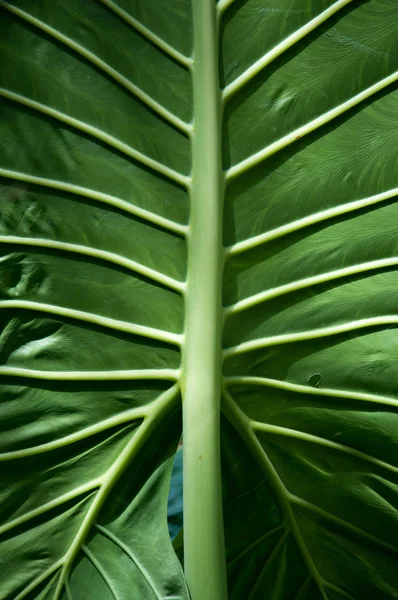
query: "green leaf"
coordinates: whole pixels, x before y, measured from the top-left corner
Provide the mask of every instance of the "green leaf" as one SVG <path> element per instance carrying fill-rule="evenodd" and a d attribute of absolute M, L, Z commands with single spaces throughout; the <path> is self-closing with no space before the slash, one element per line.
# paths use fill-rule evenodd
<path fill-rule="evenodd" d="M 181 291 L 186 272 L 186 250 L 183 235 L 188 216 L 188 201 L 182 185 L 190 167 L 188 139 L 179 129 L 192 113 L 190 77 L 186 67 L 167 55 L 168 40 L 188 17 L 176 6 L 175 20 L 162 18 L 144 7 L 131 19 L 110 2 L 54 2 L 50 1 L 1 3 L 1 54 L 7 68 L 1 70 L 0 210 L 1 214 L 1 387 L 0 598 L 10 600 L 26 598 L 99 598 L 186 599 L 187 590 L 180 566 L 172 550 L 166 523 L 167 499 L 172 460 L 181 432 L 178 379 L 183 312 Z M 175 55 L 189 47 L 188 25 Z"/>
<path fill-rule="evenodd" d="M 398 423 L 397 369 L 397 147 L 398 14 L 396 0 L 103 0 L 0 0 L 0 482 L 0 600 L 295 600 L 393 600 L 397 595 Z M 171 544 L 167 526 L 168 492 L 173 461 L 184 423 L 184 529 Z"/>
<path fill-rule="evenodd" d="M 398 404 L 395 360 L 398 316 L 396 303 L 397 275 L 396 225 L 398 216 L 396 159 L 398 98 L 393 83 L 397 81 L 397 3 L 388 1 L 352 2 L 235 1 L 226 13 L 222 32 L 223 70 L 227 99 L 224 124 L 224 162 L 230 182 L 226 191 L 224 237 L 229 259 L 225 268 L 224 299 L 227 320 L 224 332 L 226 389 L 223 410 L 252 456 L 250 462 L 240 441 L 231 442 L 223 461 L 235 464 L 234 483 L 229 483 L 226 522 L 231 600 L 246 599 L 298 600 L 391 599 L 396 597 L 398 478 L 397 447 Z M 250 530 L 251 517 L 259 524 L 242 549 L 237 545 Z"/>

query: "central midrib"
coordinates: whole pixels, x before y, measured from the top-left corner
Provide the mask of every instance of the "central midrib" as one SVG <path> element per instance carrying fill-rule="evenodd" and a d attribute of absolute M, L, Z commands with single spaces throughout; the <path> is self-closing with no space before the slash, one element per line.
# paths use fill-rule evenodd
<path fill-rule="evenodd" d="M 191 215 L 188 236 L 188 270 L 186 294 L 186 313 L 182 380 L 184 435 L 184 566 L 192 600 L 226 600 L 227 594 L 222 508 L 220 453 L 221 342 L 222 326 L 222 301 L 221 288 L 223 261 L 222 224 L 224 181 L 221 151 L 221 123 L 222 101 L 218 70 L 218 26 L 215 0 L 192 0 L 194 43 L 194 59 L 192 69 L 194 116 L 192 139 L 192 179 L 190 185 Z"/>

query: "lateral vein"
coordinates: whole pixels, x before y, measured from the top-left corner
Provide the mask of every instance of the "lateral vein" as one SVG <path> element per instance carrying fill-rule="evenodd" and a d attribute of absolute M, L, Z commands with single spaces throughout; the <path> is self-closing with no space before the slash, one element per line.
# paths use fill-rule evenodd
<path fill-rule="evenodd" d="M 67 581 L 66 579 L 64 583 L 66 595 L 67 596 L 67 600 L 73 600 L 73 599 L 69 583 L 68 579 Z"/>
<path fill-rule="evenodd" d="M 224 350 L 223 354 L 224 358 L 258 349 L 281 344 L 294 343 L 302 341 L 317 339 L 348 332 L 363 328 L 384 325 L 393 325 L 398 324 L 398 315 L 387 316 L 356 320 L 336 326 L 316 329 L 298 333 L 266 337 L 257 339 L 234 346 Z"/>
<path fill-rule="evenodd" d="M 108 205 L 118 209 L 130 215 L 135 216 L 160 227 L 165 230 L 175 233 L 181 236 L 186 236 L 188 231 L 188 227 L 170 220 L 116 197 L 91 189 L 61 181 L 53 180 L 15 171 L 0 168 L 0 176 L 11 179 L 31 184 L 63 191 Z"/>
<path fill-rule="evenodd" d="M 341 278 L 363 273 L 368 271 L 386 268 L 398 265 L 398 257 L 389 257 L 391 258 L 380 259 L 358 264 L 340 269 L 305 278 L 256 294 L 224 308 L 224 314 L 225 318 L 258 305 L 270 299 L 283 296 L 293 292 L 323 283 L 326 283 Z"/>
<path fill-rule="evenodd" d="M 341 9 L 348 5 L 353 0 L 339 0 L 285 39 L 253 64 L 243 73 L 224 89 L 223 96 L 224 103 L 226 102 L 256 76 L 260 72 L 282 54 L 304 38 Z M 221 0 L 219 8 L 222 12 L 224 10 L 223 5 L 229 6 L 230 2 Z"/>
<path fill-rule="evenodd" d="M 145 38 L 161 50 L 172 59 L 187 69 L 190 69 L 192 63 L 192 59 L 186 56 L 174 48 L 164 40 L 155 34 L 127 12 L 120 7 L 112 0 L 99 0 Z"/>
<path fill-rule="evenodd" d="M 333 450 L 343 452 L 361 460 L 369 462 L 379 467 L 393 472 L 398 474 L 398 467 L 397 467 L 361 451 L 359 451 L 346 445 L 334 442 L 326 438 L 293 429 L 255 421 L 252 421 L 251 425 L 254 431 L 260 431 L 272 434 L 291 438 L 306 442 L 322 445 Z"/>
<path fill-rule="evenodd" d="M 335 591 L 341 595 L 348 600 L 357 600 L 350 594 L 338 586 L 330 582 L 331 581 L 324 580 L 324 585 L 325 587 Z"/>
<path fill-rule="evenodd" d="M 266 539 L 271 536 L 278 531 L 284 529 L 284 524 L 282 523 L 264 534 L 260 536 L 253 542 L 249 545 L 237 556 L 227 564 L 228 569 L 259 544 Z"/>
<path fill-rule="evenodd" d="M 308 591 L 308 588 L 312 578 L 310 574 L 305 580 L 299 589 L 294 599 L 292 600 L 300 600 L 301 597 L 304 598 L 302 595 Z M 324 586 L 326 587 L 325 583 Z"/>
<path fill-rule="evenodd" d="M 114 148 L 125 155 L 131 157 L 139 163 L 149 168 L 155 172 L 166 177 L 170 180 L 186 188 L 189 186 L 190 178 L 182 174 L 151 158 L 114 137 L 95 127 L 50 107 L 37 102 L 19 94 L 0 88 L 0 95 L 8 99 L 51 117 L 77 130 L 85 133 L 103 142 L 109 146 Z"/>
<path fill-rule="evenodd" d="M 349 100 L 330 110 L 306 124 L 302 126 L 244 160 L 228 169 L 226 176 L 227 182 L 235 178 L 261 163 L 267 158 L 290 145 L 296 141 L 321 127 L 355 106 L 398 80 L 398 70 L 353 97 Z"/>
<path fill-rule="evenodd" d="M 98 514 L 112 489 L 133 458 L 142 447 L 157 425 L 159 421 L 164 418 L 164 413 L 171 403 L 175 402 L 179 391 L 179 386 L 176 385 L 162 394 L 157 404 L 159 410 L 145 420 L 137 433 L 135 432 L 127 443 L 125 447 L 108 470 L 102 475 L 102 484 L 70 546 L 62 560 L 62 568 L 60 578 L 54 596 L 54 600 L 59 600 L 64 582 L 67 578 L 78 553 L 85 541 L 89 532 L 94 525 Z"/>
<path fill-rule="evenodd" d="M 111 540 L 115 544 L 132 560 L 151 588 L 155 595 L 158 600 L 162 600 L 162 597 L 159 593 L 149 574 L 127 545 L 123 543 L 120 539 L 106 528 L 96 523 L 95 528 L 99 530 L 104 536 Z"/>
<path fill-rule="evenodd" d="M 252 600 L 254 597 L 263 577 L 275 558 L 279 552 L 290 532 L 289 529 L 286 529 L 279 539 L 269 556 L 267 558 L 260 572 L 251 588 L 251 591 L 248 600 Z"/>
<path fill-rule="evenodd" d="M 170 380 L 175 381 L 179 378 L 180 372 L 178 369 L 155 369 L 100 371 L 51 371 L 21 368 L 17 367 L 0 366 L 0 376 L 7 377 L 23 377 L 35 379 L 59 381 L 115 381 L 154 380 Z"/>
<path fill-rule="evenodd" d="M 130 270 L 180 293 L 184 290 L 184 283 L 174 279 L 155 270 L 145 266 L 135 261 L 124 257 L 118 254 L 84 245 L 57 241 L 56 240 L 8 235 L 0 235 L 0 243 L 24 245 L 57 250 L 97 258 L 103 261 L 115 264 Z"/>
<path fill-rule="evenodd" d="M 228 376 L 223 378 L 226 385 L 256 385 L 280 389 L 301 394 L 306 394 L 327 397 L 331 397 L 355 400 L 369 402 L 398 407 L 398 399 L 371 394 L 355 392 L 350 390 L 326 388 L 317 388 L 263 377 L 245 376 Z"/>
<path fill-rule="evenodd" d="M 342 527 L 350 530 L 359 536 L 364 537 L 370 541 L 398 555 L 398 548 L 391 544 L 356 526 L 325 510 L 318 506 L 311 503 L 304 499 L 293 494 L 289 493 L 289 498 L 291 503 L 298 505 L 309 511 L 319 515 L 325 519 L 334 522 Z"/>
<path fill-rule="evenodd" d="M 187 135 L 191 133 L 191 125 L 185 122 L 152 98 L 140 88 L 90 51 L 69 37 L 28 13 L 2 0 L 0 0 L 0 6 L 6 9 L 37 28 L 43 31 L 48 35 L 56 39 L 76 52 L 92 63 L 134 95 L 144 104 L 169 123 Z"/>
<path fill-rule="evenodd" d="M 112 583 L 109 578 L 104 569 L 94 555 L 89 549 L 86 545 L 82 545 L 82 550 L 96 569 L 108 587 L 112 594 L 115 600 L 118 600 L 118 597 Z"/>
<path fill-rule="evenodd" d="M 31 447 L 13 451 L 6 452 L 0 454 L 0 462 L 24 458 L 33 456 L 58 449 L 80 441 L 108 430 L 117 426 L 122 425 L 137 420 L 146 418 L 151 408 L 146 406 L 125 411 L 120 414 L 68 435 L 50 442 Z"/>
<path fill-rule="evenodd" d="M 363 199 L 350 202 L 328 209 L 313 214 L 276 228 L 270 231 L 247 239 L 236 243 L 226 248 L 225 249 L 225 256 L 228 258 L 246 251 L 259 247 L 263 244 L 321 222 L 339 216 L 379 203 L 392 198 L 398 195 L 398 187 Z"/>
<path fill-rule="evenodd" d="M 172 344 L 179 346 L 182 340 L 182 335 L 169 332 L 149 327 L 138 325 L 115 319 L 110 318 L 83 311 L 39 302 L 19 300 L 0 300 L 0 309 L 7 309 L 11 308 L 25 310 L 30 310 L 48 313 L 63 317 L 94 324 L 109 329 L 123 332 Z"/>
<path fill-rule="evenodd" d="M 328 600 L 323 584 L 322 578 L 315 564 L 304 540 L 297 523 L 292 507 L 290 499 L 290 494 L 275 468 L 275 467 L 254 433 L 250 425 L 250 420 L 236 403 L 228 391 L 224 389 L 223 393 L 224 405 L 224 412 L 231 423 L 239 433 L 256 460 L 257 460 L 266 478 L 274 492 L 281 508 L 286 518 L 286 521 L 301 553 L 303 560 L 307 567 L 309 573 L 311 573 L 323 600 Z"/>
<path fill-rule="evenodd" d="M 49 577 L 58 569 L 62 567 L 62 560 L 58 560 L 30 583 L 26 588 L 19 593 L 15 600 L 22 600 L 32 591 L 39 585 Z"/>
<path fill-rule="evenodd" d="M 101 483 L 101 479 L 92 480 L 92 481 L 58 497 L 53 500 L 42 505 L 38 508 L 30 511 L 4 524 L 0 528 L 0 535 L 1 535 L 51 510 L 63 504 L 99 487 Z"/>

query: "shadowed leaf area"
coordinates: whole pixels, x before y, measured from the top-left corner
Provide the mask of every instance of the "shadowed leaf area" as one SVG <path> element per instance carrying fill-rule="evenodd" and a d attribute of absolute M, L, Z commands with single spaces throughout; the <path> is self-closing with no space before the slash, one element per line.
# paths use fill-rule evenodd
<path fill-rule="evenodd" d="M 0 0 L 0 600 L 396 600 L 398 596 L 398 244 L 398 152 L 398 9 L 397 0 Z M 222 521 L 206 520 L 209 506 L 221 507 L 221 486 L 224 522 L 225 562 L 222 555 Z M 184 512 L 182 492 L 182 455 L 184 459 Z M 203 363 L 215 368 L 204 374 Z"/>

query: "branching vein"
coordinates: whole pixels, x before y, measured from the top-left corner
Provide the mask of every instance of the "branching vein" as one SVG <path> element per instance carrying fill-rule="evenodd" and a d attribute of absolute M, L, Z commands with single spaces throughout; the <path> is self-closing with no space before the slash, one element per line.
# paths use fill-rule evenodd
<path fill-rule="evenodd" d="M 35 176 L 25 173 L 0 168 L 0 176 L 11 179 L 66 192 L 108 205 L 123 211 L 128 214 L 138 217 L 149 223 L 156 225 L 166 230 L 177 234 L 184 237 L 187 233 L 188 227 L 165 218 L 137 206 L 119 198 L 94 190 L 65 182 Z"/>
<path fill-rule="evenodd" d="M 252 586 L 250 594 L 247 600 L 252 600 L 255 596 L 262 579 L 264 576 L 267 570 L 272 563 L 275 558 L 278 554 L 290 532 L 289 529 L 286 529 L 279 539 L 277 543 L 272 551 L 266 560 L 265 563 L 259 573 L 256 580 Z"/>
<path fill-rule="evenodd" d="M 358 527 L 315 505 L 302 498 L 299 497 L 293 494 L 289 494 L 290 502 L 302 507 L 310 512 L 317 514 L 326 520 L 331 521 L 342 527 L 351 531 L 360 537 L 363 537 L 374 543 L 395 554 L 398 554 L 398 549 L 397 547 Z"/>
<path fill-rule="evenodd" d="M 149 327 L 139 325 L 98 315 L 92 313 L 44 303 L 20 300 L 0 300 L 0 309 L 12 309 L 30 310 L 47 313 L 67 318 L 96 325 L 116 331 L 120 331 L 134 335 L 140 336 L 180 346 L 182 339 L 181 335 Z"/>
<path fill-rule="evenodd" d="M 318 588 L 323 600 L 328 600 L 323 583 L 323 580 L 312 558 L 299 529 L 293 510 L 289 493 L 271 461 L 251 428 L 250 420 L 236 404 L 228 391 L 224 390 L 223 396 L 224 404 L 223 406 L 225 414 L 235 428 L 240 434 L 255 458 L 261 467 L 267 480 L 272 488 L 279 503 L 285 515 L 286 523 L 289 527 L 300 551 L 307 568 Z"/>
<path fill-rule="evenodd" d="M 304 581 L 302 585 L 299 589 L 294 599 L 295 600 L 302 600 L 302 599 L 308 590 L 308 588 L 311 582 L 312 578 L 311 576 L 308 576 L 306 580 Z"/>
<path fill-rule="evenodd" d="M 250 544 L 238 555 L 232 560 L 227 565 L 229 569 L 237 562 L 249 552 L 260 544 L 266 539 L 271 536 L 275 534 L 275 533 L 284 529 L 285 525 L 283 523 L 275 527 L 269 531 L 262 535 L 258 537 L 255 541 Z"/>
<path fill-rule="evenodd" d="M 365 208 L 392 198 L 398 195 L 398 187 L 372 196 L 367 198 L 350 202 L 310 215 L 274 229 L 270 231 L 239 242 L 225 249 L 225 254 L 227 258 L 255 248 L 259 247 L 263 244 L 321 222 Z"/>
<path fill-rule="evenodd" d="M 159 37 L 120 7 L 112 0 L 99 0 L 144 37 L 163 52 L 181 65 L 190 70 L 192 63 L 192 59 L 187 57 L 178 51 L 165 41 Z"/>
<path fill-rule="evenodd" d="M 31 369 L 7 366 L 0 366 L 0 376 L 7 377 L 17 377 L 56 381 L 120 381 L 153 380 L 168 380 L 177 381 L 180 375 L 180 370 L 166 369 L 118 370 L 107 371 L 103 370 L 99 371 L 54 371 Z"/>
<path fill-rule="evenodd" d="M 32 591 L 43 582 L 48 578 L 56 571 L 62 567 L 62 559 L 55 562 L 40 575 L 36 578 L 18 594 L 15 598 L 15 600 L 23 600 Z"/>
<path fill-rule="evenodd" d="M 140 407 L 122 412 L 108 419 L 99 422 L 74 433 L 43 444 L 18 450 L 6 452 L 0 454 L 0 462 L 24 458 L 55 450 L 80 441 L 120 425 L 133 422 L 137 420 L 146 418 L 151 413 L 151 404 L 144 407 Z"/>
<path fill-rule="evenodd" d="M 65 590 L 67 598 L 67 600 L 73 600 L 72 593 L 70 587 L 68 579 L 67 581 L 66 579 L 64 584 L 65 586 Z"/>
<path fill-rule="evenodd" d="M 24 245 L 55 250 L 87 256 L 95 258 L 118 265 L 141 275 L 149 279 L 181 293 L 184 289 L 184 283 L 176 280 L 144 265 L 115 253 L 83 245 L 57 241 L 49 239 L 24 237 L 9 235 L 4 236 L 0 234 L 0 243 Z"/>
<path fill-rule="evenodd" d="M 324 583 L 325 587 L 336 592 L 347 600 L 359 600 L 355 598 L 350 594 L 341 588 L 326 580 L 324 580 Z"/>
<path fill-rule="evenodd" d="M 146 419 L 137 432 L 134 432 L 123 451 L 119 455 L 113 464 L 102 477 L 102 484 L 67 552 L 61 561 L 62 567 L 61 574 L 53 600 L 59 600 L 65 581 L 69 576 L 70 570 L 90 531 L 95 524 L 98 513 L 109 496 L 109 494 L 134 457 L 143 446 L 149 437 L 154 431 L 164 417 L 164 413 L 170 408 L 170 404 L 175 402 L 179 391 L 179 386 L 175 386 L 161 395 L 157 404 L 158 410 L 152 415 Z"/>
<path fill-rule="evenodd" d="M 398 474 L 398 467 L 394 466 L 368 454 L 357 450 L 346 445 L 341 444 L 322 437 L 310 434 L 290 428 L 278 426 L 260 422 L 252 421 L 252 427 L 254 431 L 260 431 L 276 435 L 288 437 L 302 441 L 320 445 L 328 448 L 334 450 L 348 454 L 353 457 L 361 460 L 369 462 L 376 466 L 393 472 Z"/>
<path fill-rule="evenodd" d="M 357 320 L 335 326 L 316 329 L 303 332 L 261 338 L 240 344 L 226 349 L 223 354 L 225 358 L 239 354 L 267 347 L 281 344 L 294 343 L 309 340 L 318 339 L 329 336 L 342 334 L 362 328 L 389 325 L 394 325 L 398 324 L 398 315 L 393 315 Z"/>
<path fill-rule="evenodd" d="M 143 103 L 165 120 L 187 135 L 191 133 L 191 125 L 183 121 L 174 114 L 164 107 L 125 77 L 91 52 L 67 36 L 26 12 L 2 0 L 0 0 L 0 6 L 15 14 L 22 19 L 30 23 L 50 36 L 64 44 L 89 61 L 121 85 L 139 99 Z"/>
<path fill-rule="evenodd" d="M 224 101 L 227 101 L 248 83 L 261 71 L 278 57 L 297 43 L 340 10 L 349 4 L 353 0 L 339 0 L 280 43 L 274 48 L 257 61 L 236 79 L 224 89 L 223 96 Z M 219 11 L 223 9 L 223 0 L 219 4 Z M 224 4 L 229 4 L 228 0 Z"/>
<path fill-rule="evenodd" d="M 393 267 L 398 265 L 398 257 L 391 257 L 358 264 L 302 279 L 256 294 L 227 307 L 224 310 L 225 318 L 258 305 L 265 301 L 320 284 L 325 283 L 345 277 L 369 272 L 370 271 Z"/>
<path fill-rule="evenodd" d="M 99 573 L 111 592 L 115 600 L 118 600 L 118 595 L 117 597 L 116 591 L 110 579 L 102 566 L 87 546 L 83 545 L 82 550 Z"/>
<path fill-rule="evenodd" d="M 332 109 L 301 127 L 297 129 L 244 160 L 229 169 L 226 174 L 227 182 L 239 176 L 258 165 L 270 156 L 285 148 L 301 138 L 318 129 L 334 119 L 393 83 L 398 80 L 398 70 L 392 74 L 354 96 L 349 100 Z"/>
<path fill-rule="evenodd" d="M 162 596 L 158 591 L 150 575 L 143 565 L 140 562 L 135 555 L 127 545 L 122 542 L 123 541 L 106 528 L 96 523 L 95 528 L 120 548 L 134 563 L 151 588 L 155 595 L 158 600 L 162 600 Z"/>
<path fill-rule="evenodd" d="M 95 127 L 72 117 L 50 107 L 37 102 L 19 94 L 0 88 L 0 95 L 6 98 L 62 122 L 75 129 L 83 132 L 101 141 L 111 147 L 128 156 L 157 173 L 166 177 L 170 180 L 187 188 L 190 182 L 190 178 L 182 174 L 151 158 L 114 137 Z"/>
<path fill-rule="evenodd" d="M 224 378 L 225 385 L 256 385 L 280 389 L 300 394 L 306 394 L 325 397 L 331 397 L 368 402 L 381 404 L 387 406 L 398 407 L 398 399 L 373 394 L 361 393 L 350 390 L 323 388 L 318 388 L 286 382 L 268 378 L 247 376 L 233 376 Z"/>
<path fill-rule="evenodd" d="M 48 512 L 57 507 L 79 497 L 80 496 L 96 489 L 101 485 L 101 479 L 97 479 L 72 490 L 60 496 L 49 502 L 43 504 L 37 508 L 25 513 L 14 519 L 3 524 L 0 528 L 0 535 L 33 519 Z"/>

